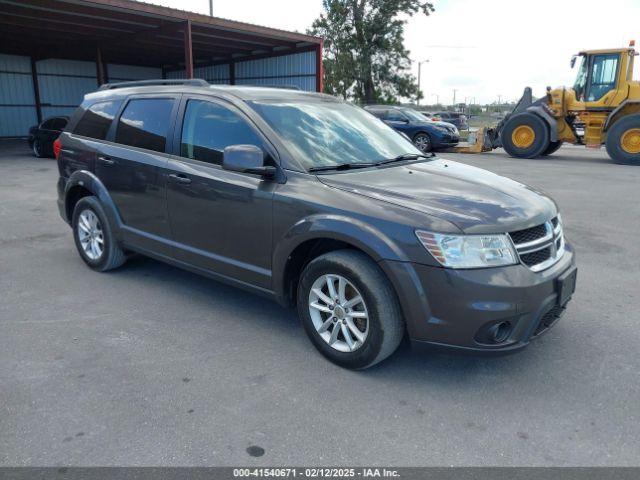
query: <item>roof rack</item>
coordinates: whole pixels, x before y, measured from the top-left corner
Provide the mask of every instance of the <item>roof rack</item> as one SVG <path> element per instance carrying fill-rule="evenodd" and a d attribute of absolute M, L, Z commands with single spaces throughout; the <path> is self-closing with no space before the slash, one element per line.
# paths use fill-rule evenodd
<path fill-rule="evenodd" d="M 180 85 L 186 85 L 204 87 L 210 86 L 209 83 L 202 79 L 160 79 L 156 80 L 152 80 L 130 81 L 104 84 L 99 87 L 98 91 L 118 89 L 119 88 L 124 88 L 144 86 Z"/>

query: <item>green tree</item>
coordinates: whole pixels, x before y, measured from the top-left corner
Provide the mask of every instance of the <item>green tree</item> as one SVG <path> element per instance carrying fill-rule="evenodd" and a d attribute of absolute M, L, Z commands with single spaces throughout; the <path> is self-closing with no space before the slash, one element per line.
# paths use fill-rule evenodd
<path fill-rule="evenodd" d="M 432 4 L 421 0 L 323 0 L 324 13 L 313 23 L 310 33 L 324 38 L 324 92 L 365 103 L 379 102 L 388 103 L 397 101 L 398 97 L 417 99 L 420 94 L 415 78 L 410 72 L 411 63 L 408 50 L 404 46 L 404 27 L 408 17 L 418 14 L 428 15 L 435 10 Z"/>

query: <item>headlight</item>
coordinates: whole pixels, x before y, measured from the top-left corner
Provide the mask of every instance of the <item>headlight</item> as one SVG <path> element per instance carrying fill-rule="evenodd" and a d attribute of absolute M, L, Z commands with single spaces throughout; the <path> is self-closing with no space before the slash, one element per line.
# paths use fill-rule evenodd
<path fill-rule="evenodd" d="M 510 240 L 506 234 L 494 235 L 454 235 L 434 233 L 417 230 L 416 234 L 419 240 L 435 259 L 445 267 L 454 268 L 477 268 L 518 264 L 516 253 Z"/>
<path fill-rule="evenodd" d="M 444 133 L 449 133 L 449 131 L 446 127 L 442 126 L 435 125 L 434 128 L 438 131 Z"/>

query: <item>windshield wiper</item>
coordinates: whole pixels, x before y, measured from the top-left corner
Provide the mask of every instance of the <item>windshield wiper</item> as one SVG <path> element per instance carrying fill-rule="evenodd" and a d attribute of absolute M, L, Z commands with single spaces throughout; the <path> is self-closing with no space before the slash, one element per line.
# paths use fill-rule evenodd
<path fill-rule="evenodd" d="M 345 170 L 360 168 L 364 168 L 376 166 L 379 164 L 377 163 L 342 163 L 344 164 L 329 165 L 312 167 L 307 170 L 310 172 L 331 171 L 332 170 L 340 171 Z"/>
<path fill-rule="evenodd" d="M 418 154 L 414 153 L 407 153 L 395 157 L 390 159 L 383 160 L 376 163 L 376 165 L 382 165 L 397 162 L 399 161 L 416 160 L 420 158 L 432 158 L 436 156 L 434 153 L 426 153 L 428 154 L 422 153 Z"/>

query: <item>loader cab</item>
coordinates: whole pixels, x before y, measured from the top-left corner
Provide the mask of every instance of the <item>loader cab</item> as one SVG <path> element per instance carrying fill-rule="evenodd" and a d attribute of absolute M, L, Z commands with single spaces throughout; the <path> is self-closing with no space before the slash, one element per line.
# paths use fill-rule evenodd
<path fill-rule="evenodd" d="M 590 103 L 606 101 L 609 93 L 615 90 L 618 86 L 621 58 L 620 52 L 611 52 L 609 53 L 580 54 L 581 60 L 574 87 L 576 98 L 579 101 Z M 575 57 L 571 64 L 575 63 Z"/>

